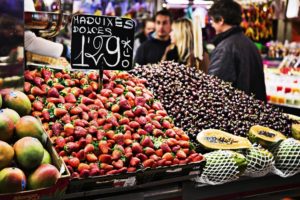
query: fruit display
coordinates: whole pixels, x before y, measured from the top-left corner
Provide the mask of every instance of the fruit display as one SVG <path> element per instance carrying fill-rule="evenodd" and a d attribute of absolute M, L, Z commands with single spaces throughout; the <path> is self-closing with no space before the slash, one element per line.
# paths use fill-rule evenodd
<path fill-rule="evenodd" d="M 19 114 L 23 112 L 22 109 L 18 109 L 19 113 L 9 108 L 0 109 L 0 124 L 2 128 L 1 130 L 0 147 L 0 196 L 5 193 L 14 193 L 26 190 L 42 188 L 54 185 L 60 176 L 60 174 L 57 168 L 51 164 L 51 157 L 48 151 L 44 148 L 43 144 L 39 141 L 38 136 L 36 137 L 32 134 L 33 137 L 17 135 L 17 129 L 23 130 L 27 129 L 31 129 L 33 125 L 23 124 L 19 122 L 23 120 L 21 119 L 27 117 L 31 118 L 31 116 L 24 116 L 20 118 Z M 52 172 L 39 173 L 35 172 L 39 169 L 44 167 L 43 162 L 48 163 L 45 171 Z M 42 129 L 42 124 L 37 122 L 38 129 Z M 27 98 L 27 97 L 23 92 L 22 94 Z M 34 184 L 34 188 L 30 186 Z"/>
<path fill-rule="evenodd" d="M 249 140 L 246 138 L 240 136 L 236 136 L 232 134 L 220 130 L 212 129 L 208 129 L 201 131 L 197 136 L 197 140 L 201 146 L 205 148 L 205 149 L 209 149 L 218 150 L 218 149 L 225 150 L 234 150 L 250 148 L 252 146 Z"/>
<path fill-rule="evenodd" d="M 19 91 L 10 91 L 12 92 L 8 92 L 4 97 L 4 98 L 3 102 L 5 107 L 15 110 L 20 116 L 22 116 L 30 114 L 31 108 L 31 103 L 27 96 L 23 93 Z"/>
<path fill-rule="evenodd" d="M 46 68 L 25 71 L 25 81 L 24 89 L 32 103 L 32 115 L 40 118 L 46 131 L 51 138 L 56 150 L 66 163 L 69 170 L 74 178 L 102 175 L 108 175 L 133 172 L 146 169 L 167 166 L 184 165 L 188 163 L 202 161 L 202 155 L 195 152 L 187 134 L 180 129 L 174 126 L 173 120 L 169 117 L 159 101 L 155 100 L 153 95 L 144 85 L 145 80 L 134 77 L 126 72 L 114 71 L 104 71 L 103 86 L 99 93 L 98 74 L 92 70 L 86 73 L 79 71 L 69 72 L 65 70 L 55 72 Z"/>
<path fill-rule="evenodd" d="M 204 156 L 206 159 L 206 164 L 200 177 L 196 178 L 197 183 L 198 182 L 205 183 L 213 185 L 221 184 L 232 181 L 238 179 L 240 175 L 244 172 L 247 166 L 247 160 L 245 156 L 239 153 L 229 150 L 218 150 L 216 151 L 215 151 L 204 154 Z"/>
<path fill-rule="evenodd" d="M 266 148 L 271 147 L 269 146 L 275 145 L 279 142 L 286 139 L 286 137 L 281 133 L 270 128 L 258 125 L 255 125 L 250 128 L 248 135 L 249 140 L 253 143 L 257 143 L 261 145 Z"/>
<path fill-rule="evenodd" d="M 183 130 L 190 134 L 191 139 L 196 143 L 196 136 L 202 129 L 219 129 L 240 136 L 246 136 L 251 126 L 259 124 L 279 131 L 287 135 L 291 135 L 291 128 L 292 120 L 281 113 L 279 109 L 256 99 L 252 96 L 246 95 L 245 93 L 234 88 L 229 84 L 215 77 L 197 71 L 193 68 L 189 68 L 183 65 L 171 62 L 163 62 L 158 64 L 143 66 L 138 66 L 133 69 L 131 73 L 141 78 L 145 78 L 148 82 L 147 86 L 153 91 L 156 96 L 162 103 L 169 115 L 173 117 L 176 126 L 183 128 Z"/>

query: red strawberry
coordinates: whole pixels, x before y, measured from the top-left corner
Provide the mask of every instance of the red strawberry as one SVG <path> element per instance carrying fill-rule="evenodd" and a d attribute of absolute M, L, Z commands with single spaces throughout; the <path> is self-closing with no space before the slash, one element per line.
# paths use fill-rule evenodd
<path fill-rule="evenodd" d="M 155 161 L 152 159 L 148 159 L 144 161 L 143 160 L 143 164 L 144 168 L 152 167 L 152 165 L 153 165 Z"/>
<path fill-rule="evenodd" d="M 143 151 L 142 147 L 139 143 L 135 142 L 132 144 L 132 151 L 135 153 L 142 153 Z"/>
<path fill-rule="evenodd" d="M 144 147 L 149 147 L 153 148 L 154 146 L 152 141 L 150 137 L 149 136 L 145 136 L 141 141 L 141 145 Z"/>
<path fill-rule="evenodd" d="M 149 156 L 155 153 L 155 150 L 153 148 L 149 147 L 145 147 L 144 149 L 144 153 L 148 156 Z"/>
<path fill-rule="evenodd" d="M 118 149 L 114 149 L 112 153 L 112 160 L 117 160 L 121 158 L 122 154 L 122 152 Z"/>
<path fill-rule="evenodd" d="M 163 131 L 160 129 L 154 129 L 153 131 L 153 135 L 156 137 L 158 137 L 164 135 Z"/>
<path fill-rule="evenodd" d="M 97 96 L 96 92 L 93 92 L 89 94 L 88 97 L 88 98 L 92 99 L 96 99 L 97 97 Z"/>
<path fill-rule="evenodd" d="M 117 133 L 119 134 L 115 134 L 113 137 L 113 141 L 114 139 L 116 143 L 122 145 L 124 144 L 124 135 L 121 133 Z"/>
<path fill-rule="evenodd" d="M 81 89 L 76 87 L 72 87 L 70 93 L 74 94 L 75 97 L 79 97 L 80 94 L 82 94 L 82 90 Z"/>
<path fill-rule="evenodd" d="M 71 79 L 71 78 L 70 74 L 65 74 L 67 73 L 63 74 L 62 78 L 65 79 Z"/>
<path fill-rule="evenodd" d="M 64 147 L 66 142 L 64 138 L 60 136 L 55 139 L 55 143 L 59 148 L 63 148 Z"/>
<path fill-rule="evenodd" d="M 42 111 L 44 107 L 43 103 L 40 101 L 39 100 L 35 100 L 32 104 L 33 108 L 37 111 Z"/>
<path fill-rule="evenodd" d="M 87 133 L 87 130 L 85 128 L 78 126 L 76 126 L 74 132 L 74 136 L 78 138 L 82 137 L 86 137 Z"/>
<path fill-rule="evenodd" d="M 103 127 L 104 130 L 109 130 L 114 126 L 110 123 L 106 123 Z"/>
<path fill-rule="evenodd" d="M 88 121 L 89 120 L 89 116 L 87 112 L 82 112 L 81 114 L 81 118 L 84 120 Z"/>
<path fill-rule="evenodd" d="M 98 145 L 99 147 L 99 148 L 103 154 L 107 154 L 108 153 L 110 149 L 108 145 L 107 141 L 103 140 L 101 140 Z"/>
<path fill-rule="evenodd" d="M 106 119 L 102 118 L 98 118 L 97 121 L 98 125 L 101 126 L 106 122 Z"/>
<path fill-rule="evenodd" d="M 69 142 L 65 144 L 67 145 L 64 146 L 64 150 L 68 153 L 76 152 L 78 150 L 79 146 L 77 143 L 73 142 Z"/>
<path fill-rule="evenodd" d="M 180 151 L 177 151 L 176 156 L 177 158 L 182 160 L 187 158 L 187 157 L 186 153 L 182 150 L 178 150 Z"/>
<path fill-rule="evenodd" d="M 63 99 L 52 97 L 48 97 L 47 99 L 47 103 L 48 102 L 56 104 L 64 103 L 65 102 L 61 100 Z"/>
<path fill-rule="evenodd" d="M 176 153 L 177 151 L 181 149 L 182 148 L 178 145 L 172 147 L 172 152 Z"/>
<path fill-rule="evenodd" d="M 148 159 L 148 158 L 145 154 L 141 153 L 137 153 L 139 154 L 136 154 L 137 159 L 138 158 L 142 161 L 144 161 Z"/>
<path fill-rule="evenodd" d="M 142 126 L 146 124 L 147 122 L 147 121 L 146 117 L 142 116 L 138 117 L 136 117 L 135 120 Z"/>
<path fill-rule="evenodd" d="M 59 122 L 55 122 L 51 127 L 52 130 L 54 135 L 56 135 L 56 136 L 60 134 L 63 129 L 62 123 L 61 125 Z"/>
<path fill-rule="evenodd" d="M 87 96 L 91 93 L 93 92 L 93 90 L 92 86 L 88 85 L 85 85 L 81 88 L 84 88 L 82 90 L 84 95 Z"/>
<path fill-rule="evenodd" d="M 27 93 L 29 93 L 32 85 L 30 85 L 32 84 L 28 82 L 24 82 L 24 91 Z"/>
<path fill-rule="evenodd" d="M 140 124 L 139 123 L 135 121 L 131 121 L 130 123 L 129 121 L 129 125 L 131 128 L 135 128 L 135 129 L 140 127 Z"/>
<path fill-rule="evenodd" d="M 104 106 L 101 100 L 97 99 L 95 99 L 94 104 L 98 106 L 100 107 L 98 108 L 104 108 Z"/>
<path fill-rule="evenodd" d="M 97 156 L 93 153 L 88 153 L 86 156 L 86 160 L 89 162 L 94 162 L 98 161 L 98 160 Z"/>
<path fill-rule="evenodd" d="M 139 135 L 146 135 L 148 133 L 143 129 L 139 128 L 137 132 Z"/>
<path fill-rule="evenodd" d="M 140 164 L 141 160 L 140 159 L 136 157 L 132 157 L 130 161 L 130 166 L 136 167 Z"/>
<path fill-rule="evenodd" d="M 95 126 L 91 126 L 89 127 L 88 128 L 88 133 L 93 134 L 97 133 L 97 128 Z"/>
<path fill-rule="evenodd" d="M 140 106 L 136 106 L 133 110 L 133 112 L 135 116 L 146 115 L 147 113 L 147 111 L 144 107 Z"/>
<path fill-rule="evenodd" d="M 168 129 L 172 128 L 172 126 L 170 122 L 166 120 L 165 119 L 162 123 L 163 128 Z"/>
<path fill-rule="evenodd" d="M 134 167 L 128 167 L 127 170 L 128 173 L 132 173 L 136 172 L 136 168 Z"/>
<path fill-rule="evenodd" d="M 94 140 L 93 141 L 93 136 L 91 134 L 87 134 L 86 136 L 86 140 L 87 144 L 91 144 Z"/>
<path fill-rule="evenodd" d="M 125 89 L 119 88 L 114 88 L 113 91 L 113 93 L 115 93 L 119 95 L 123 94 L 124 90 Z"/>
<path fill-rule="evenodd" d="M 32 116 L 37 117 L 41 117 L 42 115 L 43 114 L 39 111 L 33 111 L 31 114 Z"/>
<path fill-rule="evenodd" d="M 73 136 L 69 136 L 65 138 L 66 142 L 74 142 L 74 137 Z"/>
<path fill-rule="evenodd" d="M 156 155 L 160 157 L 164 156 L 163 155 L 163 150 L 161 149 L 157 149 L 156 151 Z"/>
<path fill-rule="evenodd" d="M 168 138 L 167 140 L 167 144 L 171 147 L 177 145 L 178 143 L 178 141 L 174 138 Z"/>
<path fill-rule="evenodd" d="M 80 96 L 79 98 L 79 102 L 86 105 L 93 104 L 94 104 L 94 100 L 84 96 Z"/>
<path fill-rule="evenodd" d="M 33 79 L 35 85 L 40 87 L 44 82 L 44 79 L 40 77 L 34 77 L 34 81 Z"/>
<path fill-rule="evenodd" d="M 176 136 L 176 134 L 174 130 L 173 129 L 169 129 L 168 130 L 167 129 L 165 133 L 166 135 L 167 136 L 172 138 Z"/>
<path fill-rule="evenodd" d="M 68 164 L 74 168 L 77 168 L 79 165 L 80 164 L 80 160 L 76 157 L 73 157 L 69 159 Z"/>
<path fill-rule="evenodd" d="M 172 161 L 174 158 L 172 154 L 173 153 L 168 152 L 166 153 L 162 156 L 162 159 L 165 159 L 167 161 Z"/>
<path fill-rule="evenodd" d="M 110 164 L 112 160 L 111 155 L 107 154 L 100 154 L 99 158 L 98 156 L 100 162 L 103 163 L 105 163 Z"/>
<path fill-rule="evenodd" d="M 157 161 L 161 159 L 162 158 L 156 155 L 157 154 L 153 154 L 148 158 L 155 160 L 153 161 Z"/>
<path fill-rule="evenodd" d="M 69 103 L 76 103 L 77 100 L 76 99 L 75 95 L 71 93 L 69 93 L 64 97 L 66 102 Z"/>
<path fill-rule="evenodd" d="M 153 119 L 152 124 L 153 126 L 154 124 L 155 128 L 160 129 L 163 127 L 161 125 L 158 121 L 154 120 Z"/>
<path fill-rule="evenodd" d="M 111 110 L 113 112 L 119 112 L 120 108 L 121 107 L 117 104 L 113 104 L 115 105 L 112 105 Z"/>
<path fill-rule="evenodd" d="M 144 126 L 144 130 L 148 132 L 148 133 L 152 133 L 152 132 L 154 128 L 154 126 L 152 124 L 148 123 Z"/>
<path fill-rule="evenodd" d="M 104 118 L 108 115 L 108 111 L 106 109 L 102 108 L 98 110 L 99 117 Z"/>
<path fill-rule="evenodd" d="M 48 92 L 48 97 L 53 97 L 58 98 L 59 97 L 59 93 L 57 89 L 54 87 L 53 87 L 49 89 Z"/>
<path fill-rule="evenodd" d="M 74 129 L 75 129 L 73 125 L 74 124 L 68 123 L 64 125 L 64 131 L 66 135 L 66 136 L 70 136 L 74 134 Z"/>
<path fill-rule="evenodd" d="M 90 144 L 87 144 L 84 148 L 84 152 L 86 153 L 90 153 L 94 152 L 95 148 L 94 149 L 94 145 Z"/>
<path fill-rule="evenodd" d="M 78 106 L 76 107 L 75 107 L 70 110 L 70 114 L 73 115 L 77 115 L 83 112 L 82 108 Z"/>
<path fill-rule="evenodd" d="M 130 122 L 129 118 L 125 117 L 122 117 L 119 121 L 119 123 L 120 125 L 127 124 Z"/>
<path fill-rule="evenodd" d="M 133 112 L 131 110 L 127 110 L 124 112 L 124 116 L 125 116 L 129 118 L 134 117 L 135 116 Z"/>
<path fill-rule="evenodd" d="M 129 104 L 128 99 L 127 101 L 124 97 L 123 99 L 120 99 L 119 104 L 120 108 L 124 110 L 128 110 L 131 109 L 131 105 Z"/>
<path fill-rule="evenodd" d="M 160 147 L 163 151 L 164 152 L 171 152 L 171 149 L 167 143 L 162 143 L 160 146 Z"/>
<path fill-rule="evenodd" d="M 65 87 L 66 86 L 61 85 L 63 84 L 57 83 L 53 83 L 53 87 L 57 89 L 59 91 L 63 90 Z"/>
<path fill-rule="evenodd" d="M 133 133 L 132 136 L 132 140 L 136 140 L 136 141 L 140 140 L 141 136 L 139 134 L 135 133 Z"/>
<path fill-rule="evenodd" d="M 163 108 L 161 103 L 157 101 L 156 101 L 152 104 L 152 108 L 155 110 L 163 110 Z"/>
<path fill-rule="evenodd" d="M 66 114 L 67 113 L 69 112 L 65 109 L 63 108 L 54 108 L 54 111 L 53 112 L 56 117 L 60 117 Z"/>
<path fill-rule="evenodd" d="M 41 74 L 44 79 L 46 80 L 50 79 L 52 75 L 52 71 L 51 70 L 46 68 L 42 68 L 41 70 Z"/>
<path fill-rule="evenodd" d="M 105 97 L 109 97 L 112 92 L 110 89 L 102 89 L 100 93 L 101 95 Z"/>
<path fill-rule="evenodd" d="M 88 106 L 89 110 L 98 110 L 101 108 L 97 105 L 95 104 L 91 104 L 89 105 Z"/>
<path fill-rule="evenodd" d="M 182 140 L 178 141 L 179 145 L 183 148 L 189 148 L 190 147 L 190 143 L 187 141 Z"/>
<path fill-rule="evenodd" d="M 93 91 L 98 91 L 98 89 L 99 87 L 97 82 L 93 81 L 91 81 L 90 84 L 91 88 L 92 86 Z"/>
<path fill-rule="evenodd" d="M 30 91 L 31 94 L 35 96 L 42 96 L 46 93 L 39 88 L 40 87 L 34 86 L 33 86 Z"/>
<path fill-rule="evenodd" d="M 98 76 L 96 72 L 92 71 L 88 73 L 88 76 L 89 80 L 97 81 L 98 80 Z"/>
<path fill-rule="evenodd" d="M 24 77 L 26 81 L 33 81 L 34 79 L 34 77 L 32 73 L 30 72 L 32 71 L 26 70 L 24 73 Z"/>
<path fill-rule="evenodd" d="M 123 167 L 124 166 L 124 162 L 120 159 L 116 161 L 111 162 L 113 163 L 112 164 L 115 168 L 119 169 Z"/>
<path fill-rule="evenodd" d="M 113 166 L 106 163 L 100 163 L 100 167 L 99 165 L 100 168 L 106 170 L 104 171 L 109 171 L 113 170 L 114 167 Z"/>
<path fill-rule="evenodd" d="M 156 113 L 157 114 L 163 117 L 167 116 L 167 112 L 164 110 L 157 110 Z"/>

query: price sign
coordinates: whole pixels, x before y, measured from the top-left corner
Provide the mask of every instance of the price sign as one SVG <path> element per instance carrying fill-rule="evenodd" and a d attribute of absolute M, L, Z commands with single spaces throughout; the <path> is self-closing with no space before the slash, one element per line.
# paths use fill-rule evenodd
<path fill-rule="evenodd" d="M 72 19 L 71 63 L 73 68 L 78 69 L 96 69 L 119 70 L 130 70 L 132 66 L 133 49 L 134 39 L 135 24 L 133 20 L 119 17 L 84 15 L 75 15 Z"/>

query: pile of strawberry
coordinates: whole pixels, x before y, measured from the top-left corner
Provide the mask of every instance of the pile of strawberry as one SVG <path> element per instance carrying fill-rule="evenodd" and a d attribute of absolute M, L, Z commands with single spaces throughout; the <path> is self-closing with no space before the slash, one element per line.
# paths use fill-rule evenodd
<path fill-rule="evenodd" d="M 104 83 L 102 91 L 97 93 L 99 86 L 97 82 L 98 74 L 92 71 L 85 73 L 81 71 L 72 72 L 64 71 L 54 72 L 46 68 L 25 71 L 25 81 L 24 89 L 32 103 L 32 115 L 41 119 L 44 127 L 54 144 L 55 149 L 65 162 L 73 177 L 83 177 L 134 172 L 141 169 L 175 165 L 201 161 L 203 159 L 202 155 L 195 152 L 187 134 L 180 129 L 175 127 L 173 121 L 167 114 L 160 102 L 154 100 L 153 94 L 144 87 L 145 80 L 134 77 L 125 72 L 115 71 L 104 71 Z"/>

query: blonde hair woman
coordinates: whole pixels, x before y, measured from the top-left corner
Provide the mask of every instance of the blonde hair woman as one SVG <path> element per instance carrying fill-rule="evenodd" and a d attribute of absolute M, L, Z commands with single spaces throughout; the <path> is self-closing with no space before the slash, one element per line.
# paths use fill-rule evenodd
<path fill-rule="evenodd" d="M 172 27 L 172 32 L 170 33 L 171 39 L 171 44 L 167 47 L 162 60 L 172 60 L 179 63 L 184 64 L 188 67 L 194 67 L 199 70 L 207 72 L 207 64 L 203 60 L 203 55 L 202 42 L 203 41 L 199 41 L 199 35 L 196 29 L 202 29 L 199 24 L 199 28 L 195 27 L 193 30 L 193 25 L 192 21 L 186 18 L 182 18 L 177 20 L 173 22 Z M 203 39 L 200 37 L 201 40 Z M 193 36 L 196 35 L 196 37 Z"/>

